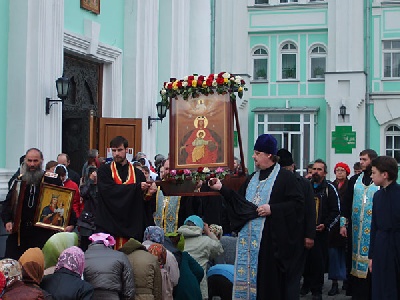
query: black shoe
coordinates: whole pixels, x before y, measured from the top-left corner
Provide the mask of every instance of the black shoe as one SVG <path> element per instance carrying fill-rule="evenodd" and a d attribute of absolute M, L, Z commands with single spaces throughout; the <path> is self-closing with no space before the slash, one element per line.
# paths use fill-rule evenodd
<path fill-rule="evenodd" d="M 310 292 L 310 288 L 306 287 L 303 285 L 300 290 L 300 296 L 304 296 L 308 294 Z"/>
<path fill-rule="evenodd" d="M 338 282 L 337 284 L 337 282 L 333 282 L 332 285 L 331 289 L 328 291 L 328 295 L 330 296 L 333 296 L 339 294 Z"/>
<path fill-rule="evenodd" d="M 343 280 L 342 290 L 346 290 L 348 285 L 348 284 L 346 279 L 344 282 Z"/>
<path fill-rule="evenodd" d="M 319 293 L 313 293 L 312 296 L 312 300 L 322 300 L 322 295 Z"/>

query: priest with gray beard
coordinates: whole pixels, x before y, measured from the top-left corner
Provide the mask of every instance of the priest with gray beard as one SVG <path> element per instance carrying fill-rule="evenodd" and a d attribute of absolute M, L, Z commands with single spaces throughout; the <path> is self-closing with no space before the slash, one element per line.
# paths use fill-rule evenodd
<path fill-rule="evenodd" d="M 47 240 L 54 232 L 51 230 L 33 226 L 34 224 L 34 217 L 38 203 L 39 198 L 40 186 L 44 173 L 42 169 L 43 159 L 43 154 L 38 148 L 31 148 L 27 150 L 24 163 L 21 167 L 21 173 L 20 178 L 27 183 L 24 191 L 22 190 L 19 192 L 24 193 L 20 226 L 19 232 L 12 233 L 13 231 L 14 221 L 15 217 L 12 212 L 12 203 L 11 199 L 12 195 L 12 188 L 9 192 L 3 205 L 3 209 L 1 216 L 7 232 L 10 234 L 7 239 L 5 257 L 18 260 L 21 255 L 29 248 L 37 247 L 42 248 Z"/>

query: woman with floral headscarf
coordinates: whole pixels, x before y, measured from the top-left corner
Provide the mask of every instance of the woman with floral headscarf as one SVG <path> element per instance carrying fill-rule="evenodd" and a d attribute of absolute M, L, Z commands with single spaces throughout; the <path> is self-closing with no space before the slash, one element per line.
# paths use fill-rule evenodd
<path fill-rule="evenodd" d="M 161 270 L 162 282 L 162 299 L 165 300 L 172 300 L 173 298 L 173 287 L 172 282 L 171 282 L 169 273 L 165 268 L 166 260 L 167 256 L 167 252 L 166 248 L 162 245 L 158 243 L 154 243 L 149 246 L 148 251 L 152 254 L 157 257 L 159 265 Z"/>
<path fill-rule="evenodd" d="M 145 229 L 144 236 L 142 244 L 148 249 L 152 244 L 156 243 L 164 245 L 164 233 L 163 229 L 158 226 L 149 226 Z M 174 255 L 168 249 L 167 251 L 166 262 L 164 268 L 168 271 L 171 282 L 174 287 L 178 284 L 180 274 L 179 267 L 178 263 Z"/>
<path fill-rule="evenodd" d="M 36 288 L 30 287 L 24 284 L 22 280 L 22 270 L 21 265 L 18 261 L 11 259 L 4 259 L 0 261 L 0 273 L 4 274 L 5 280 L 5 287 L 2 293 L 1 300 L 12 300 L 16 299 L 21 300 L 35 300 L 44 299 L 42 291 Z"/>
<path fill-rule="evenodd" d="M 54 273 L 46 276 L 42 279 L 41 287 L 52 295 L 54 299 L 62 299 L 67 300 L 80 299 L 84 300 L 93 298 L 93 287 L 87 282 L 81 279 L 84 270 L 85 260 L 83 251 L 79 247 L 73 246 L 68 248 L 62 252 L 58 260 Z"/>

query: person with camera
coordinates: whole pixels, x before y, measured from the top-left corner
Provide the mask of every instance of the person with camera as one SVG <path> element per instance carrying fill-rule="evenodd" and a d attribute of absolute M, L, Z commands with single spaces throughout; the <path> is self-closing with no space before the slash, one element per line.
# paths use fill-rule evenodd
<path fill-rule="evenodd" d="M 93 233 L 95 228 L 94 221 L 94 216 L 97 204 L 97 195 L 98 191 L 97 186 L 97 168 L 94 166 L 89 166 L 87 170 L 88 174 L 87 180 L 80 186 L 80 192 L 83 199 L 84 207 L 77 224 L 79 227 L 79 232 L 81 237 L 80 242 L 80 248 L 84 251 L 86 251 L 90 243 L 89 238 Z"/>

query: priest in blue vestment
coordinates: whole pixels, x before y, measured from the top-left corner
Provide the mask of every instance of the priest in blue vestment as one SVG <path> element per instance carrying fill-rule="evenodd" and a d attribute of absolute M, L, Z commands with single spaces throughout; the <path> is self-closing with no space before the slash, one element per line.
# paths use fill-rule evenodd
<path fill-rule="evenodd" d="M 226 187 L 218 180 L 212 180 L 209 184 L 212 189 L 219 191 L 224 198 L 233 230 L 238 231 L 237 247 L 235 265 L 233 299 L 285 299 L 285 293 L 287 280 L 293 267 L 295 254 L 303 249 L 304 200 L 301 188 L 293 173 L 280 167 L 277 154 L 277 141 L 272 135 L 264 134 L 259 136 L 255 144 L 253 157 L 257 171 L 251 174 L 237 192 Z"/>

